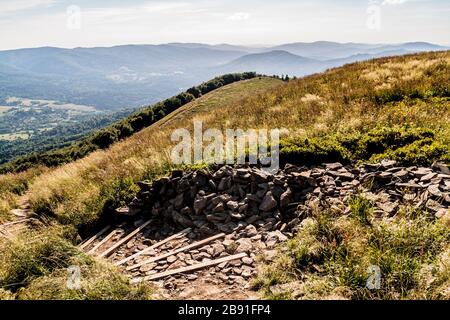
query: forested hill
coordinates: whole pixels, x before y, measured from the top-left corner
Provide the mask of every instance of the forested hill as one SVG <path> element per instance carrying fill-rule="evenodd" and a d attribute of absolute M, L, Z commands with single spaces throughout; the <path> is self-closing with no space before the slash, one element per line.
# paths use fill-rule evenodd
<path fill-rule="evenodd" d="M 0 167 L 0 173 L 19 172 L 28 169 L 33 166 L 40 165 L 51 167 L 56 166 L 79 159 L 98 149 L 103 149 L 120 140 L 130 136 L 135 133 L 152 124 L 182 106 L 216 89 L 228 84 L 238 81 L 251 79 L 259 76 L 253 72 L 227 74 L 213 79 L 198 86 L 193 87 L 182 93 L 151 106 L 146 107 L 121 120 L 114 123 L 105 128 L 91 134 L 84 138 L 65 147 L 56 149 L 71 142 L 71 139 L 76 140 L 77 135 L 70 135 L 65 138 L 51 142 L 43 146 L 43 148 L 56 150 L 35 153 L 18 158 Z M 95 125 L 101 125 L 101 121 Z"/>
<path fill-rule="evenodd" d="M 85 137 L 95 131 L 103 128 L 115 122 L 125 118 L 137 110 L 135 109 L 126 109 L 126 110 L 89 117 L 85 120 L 80 121 L 68 124 L 60 124 L 49 130 L 43 130 L 32 135 L 27 139 L 0 140 L 0 164 L 2 164 L 31 153 L 44 152 L 65 147 Z"/>

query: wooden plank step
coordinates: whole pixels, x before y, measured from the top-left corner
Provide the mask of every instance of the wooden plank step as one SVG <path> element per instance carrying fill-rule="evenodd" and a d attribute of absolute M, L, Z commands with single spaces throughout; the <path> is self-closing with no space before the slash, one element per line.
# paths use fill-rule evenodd
<path fill-rule="evenodd" d="M 84 249 L 88 246 L 99 237 L 102 235 L 111 228 L 110 224 L 102 229 L 96 234 L 81 244 L 80 243 L 79 248 L 83 250 Z"/>
<path fill-rule="evenodd" d="M 107 257 L 109 256 L 122 245 L 126 243 L 130 240 L 138 233 L 147 227 L 147 226 L 154 220 L 150 219 L 137 228 L 132 232 L 125 237 L 120 240 L 110 248 L 105 251 L 98 256 L 103 257 Z"/>
<path fill-rule="evenodd" d="M 96 250 L 104 244 L 117 233 L 118 230 L 116 229 L 111 232 L 89 251 L 88 252 L 89 254 L 93 254 Z"/>
<path fill-rule="evenodd" d="M 225 237 L 225 233 L 221 233 L 211 237 L 191 244 L 187 246 L 182 247 L 173 251 L 168 252 L 159 256 L 150 258 L 140 263 L 131 266 L 126 268 L 127 271 L 133 270 L 146 264 L 161 260 L 170 256 L 178 254 L 178 253 L 193 249 L 204 245 L 217 239 L 219 239 Z"/>
<path fill-rule="evenodd" d="M 179 238 L 188 233 L 191 231 L 191 228 L 187 228 L 178 233 L 171 236 L 149 247 L 134 254 L 115 263 L 116 266 L 119 266 L 129 261 L 134 259 L 139 256 L 159 247 L 172 240 Z"/>
<path fill-rule="evenodd" d="M 21 218 L 25 218 L 28 216 L 25 214 L 23 209 L 14 209 L 10 211 L 12 212 L 11 213 L 17 217 Z"/>
<path fill-rule="evenodd" d="M 152 280 L 156 280 L 170 276 L 176 274 L 189 272 L 220 264 L 226 262 L 234 260 L 241 259 L 247 256 L 246 252 L 234 255 L 225 257 L 214 260 L 209 261 L 188 266 L 159 273 L 152 275 L 147 276 L 140 278 L 132 279 L 131 283 L 135 284 L 143 281 Z"/>
<path fill-rule="evenodd" d="M 6 239 L 10 241 L 12 241 L 11 235 L 5 230 L 1 230 L 0 228 L 0 235 L 4 237 Z"/>
<path fill-rule="evenodd" d="M 32 219 L 28 218 L 25 218 L 27 219 L 21 219 L 16 221 L 5 223 L 0 225 L 0 227 L 5 227 L 18 224 L 30 221 Z"/>

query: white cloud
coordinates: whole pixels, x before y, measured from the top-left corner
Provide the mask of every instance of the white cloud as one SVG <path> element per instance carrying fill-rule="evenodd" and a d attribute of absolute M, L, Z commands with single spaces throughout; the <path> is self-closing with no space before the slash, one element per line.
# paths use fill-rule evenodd
<path fill-rule="evenodd" d="M 142 6 L 142 10 L 143 9 L 148 12 L 164 12 L 171 11 L 175 9 L 184 8 L 189 7 L 189 3 L 179 2 L 173 2 L 171 3 L 150 3 Z"/>
<path fill-rule="evenodd" d="M 229 20 L 238 21 L 248 20 L 250 18 L 250 14 L 245 12 L 238 12 L 228 17 Z"/>
<path fill-rule="evenodd" d="M 408 1 L 409 0 L 384 0 L 382 4 L 383 5 L 397 5 L 402 4 Z"/>
<path fill-rule="evenodd" d="M 41 6 L 48 6 L 54 3 L 54 0 L 2 0 L 0 3 L 0 14 L 7 14 L 23 10 L 32 9 Z"/>
<path fill-rule="evenodd" d="M 118 44 L 141 43 L 192 42 L 250 44 L 266 42 L 275 44 L 300 41 L 330 40 L 344 42 L 402 42 L 420 40 L 447 43 L 449 26 L 448 9 L 442 0 L 370 0 L 383 7 L 383 31 L 375 33 L 364 27 L 365 18 L 361 14 L 361 6 L 338 4 L 327 6 L 323 5 L 324 1 L 311 0 L 297 1 L 290 0 L 268 1 L 253 0 L 241 1 L 231 8 L 226 0 L 170 0 L 96 1 L 67 0 L 0 0 L 0 50 L 28 47 L 50 46 L 67 47 L 78 47 L 109 46 Z M 67 28 L 68 15 L 65 7 L 62 3 L 73 3 L 81 6 L 81 29 L 75 31 Z M 17 14 L 2 14 L 6 10 L 17 10 L 21 8 L 31 8 L 26 11 L 17 11 Z M 52 10 L 46 10 L 45 4 L 52 6 Z M 312 28 L 319 24 L 321 28 Z"/>
<path fill-rule="evenodd" d="M 174 14 L 187 12 L 189 13 L 202 12 L 199 10 L 194 11 L 190 8 L 188 3 L 180 2 L 174 2 L 170 3 L 148 3 L 136 6 L 102 7 L 92 8 L 82 10 L 82 14 L 87 23 L 101 24 L 102 23 L 116 23 L 137 20 L 147 18 L 152 14 L 160 14 L 158 15 L 167 14 L 174 15 Z"/>

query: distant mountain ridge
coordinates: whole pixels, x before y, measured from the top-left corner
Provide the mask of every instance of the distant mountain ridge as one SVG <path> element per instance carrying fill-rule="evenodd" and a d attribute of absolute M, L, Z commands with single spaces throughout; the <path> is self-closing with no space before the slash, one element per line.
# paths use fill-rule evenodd
<path fill-rule="evenodd" d="M 317 59 L 324 60 L 328 60 L 340 58 L 345 58 L 349 56 L 360 54 L 376 54 L 385 51 L 399 50 L 401 49 L 413 52 L 445 50 L 449 48 L 442 46 L 424 42 L 411 42 L 400 44 L 373 44 L 351 43 L 342 43 L 323 41 L 316 41 L 318 42 L 306 43 L 301 42 L 281 45 L 273 48 L 272 49 L 289 51 L 294 54 Z"/>
<path fill-rule="evenodd" d="M 300 42 L 267 47 L 255 47 L 225 44 L 212 45 L 197 43 L 173 43 L 157 45 L 125 45 L 110 47 L 80 48 L 68 49 L 49 47 L 0 51 L 0 104 L 9 96 L 38 99 L 48 99 L 86 105 L 92 105 L 103 110 L 121 110 L 126 107 L 137 107 L 155 102 L 186 89 L 195 84 L 225 73 L 253 71 L 260 73 L 297 76 L 303 76 L 347 63 L 389 55 L 427 51 L 446 50 L 446 47 L 424 42 L 412 42 L 400 44 L 366 44 L 320 41 L 309 43 Z"/>
<path fill-rule="evenodd" d="M 279 75 L 282 74 L 286 74 L 299 76 L 320 71 L 326 68 L 326 64 L 320 61 L 296 55 L 287 51 L 279 50 L 275 50 L 266 52 L 249 54 L 232 61 L 229 63 L 223 66 L 224 70 L 250 70 L 258 70 L 258 73 Z"/>

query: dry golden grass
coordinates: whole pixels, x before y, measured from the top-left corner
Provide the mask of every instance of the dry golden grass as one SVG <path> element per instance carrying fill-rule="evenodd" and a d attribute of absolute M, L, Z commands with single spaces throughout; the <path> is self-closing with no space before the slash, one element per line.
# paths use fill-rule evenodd
<path fill-rule="evenodd" d="M 116 144 L 107 150 L 97 151 L 83 159 L 52 170 L 38 177 L 30 187 L 31 195 L 30 199 L 33 206 L 38 209 L 42 207 L 48 208 L 59 216 L 71 221 L 75 219 L 83 222 L 95 217 L 103 205 L 102 200 L 98 201 L 103 186 L 115 180 L 129 178 L 136 180 L 141 179 L 147 174 L 151 173 L 156 174 L 165 172 L 170 164 L 171 133 L 175 129 L 186 127 L 192 129 L 191 122 L 195 119 L 207 117 L 223 106 L 236 104 L 247 96 L 278 86 L 283 85 L 282 81 L 268 78 L 255 79 L 229 85 L 211 93 L 185 106 L 148 128 L 136 134 L 124 141 Z M 218 122 L 212 121 L 204 121 L 210 126 Z M 74 217 L 78 215 L 78 219 Z"/>
<path fill-rule="evenodd" d="M 12 174 L 0 175 L 0 224 L 12 218 L 11 212 L 10 211 L 16 207 L 16 201 L 22 193 L 23 194 L 35 177 L 42 173 L 48 169 L 41 167 L 37 167 L 22 173 Z"/>

